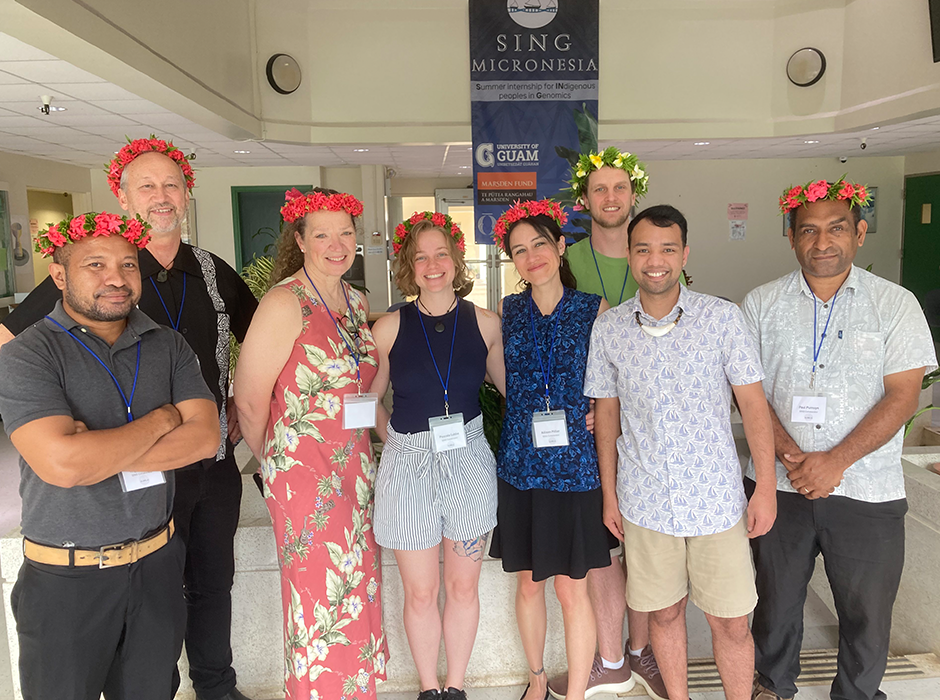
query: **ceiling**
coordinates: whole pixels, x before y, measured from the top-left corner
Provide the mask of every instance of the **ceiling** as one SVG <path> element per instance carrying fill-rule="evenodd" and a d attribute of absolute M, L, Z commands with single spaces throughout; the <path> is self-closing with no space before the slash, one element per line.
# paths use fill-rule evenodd
<path fill-rule="evenodd" d="M 470 143 L 431 145 L 361 145 L 323 146 L 254 141 L 246 142 L 232 140 L 8 35 L 0 33 L 0 151 L 93 168 L 103 167 L 127 136 L 140 137 L 152 133 L 171 140 L 183 150 L 196 153 L 195 167 L 242 166 L 335 166 L 381 164 L 394 168 L 397 177 L 470 177 L 472 164 Z M 696 159 L 856 157 L 862 155 L 861 138 L 868 139 L 864 156 L 897 155 L 940 148 L 940 115 L 857 132 L 793 137 L 693 140 L 655 140 L 601 143 L 638 153 L 644 161 Z M 44 115 L 39 111 L 41 95 L 51 95 L 53 105 L 67 110 Z"/>

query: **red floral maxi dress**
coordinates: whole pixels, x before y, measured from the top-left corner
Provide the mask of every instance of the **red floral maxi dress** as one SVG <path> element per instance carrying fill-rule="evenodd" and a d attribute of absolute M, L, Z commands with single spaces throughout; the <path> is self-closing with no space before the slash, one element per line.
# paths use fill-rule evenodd
<path fill-rule="evenodd" d="M 368 430 L 347 430 L 342 427 L 342 396 L 357 393 L 355 361 L 331 318 L 331 312 L 297 280 L 290 278 L 281 283 L 296 295 L 302 308 L 303 328 L 274 386 L 261 470 L 266 502 L 273 521 L 280 568 L 285 630 L 284 639 L 286 697 L 292 700 L 359 700 L 376 697 L 375 680 L 385 678 L 387 648 L 382 626 L 380 560 L 372 531 L 373 495 L 376 467 Z M 351 325 L 347 313 L 338 321 L 345 330 L 355 328 L 365 354 L 359 359 L 363 392 L 367 391 L 376 373 L 375 347 L 359 293 L 347 287 L 354 318 Z"/>

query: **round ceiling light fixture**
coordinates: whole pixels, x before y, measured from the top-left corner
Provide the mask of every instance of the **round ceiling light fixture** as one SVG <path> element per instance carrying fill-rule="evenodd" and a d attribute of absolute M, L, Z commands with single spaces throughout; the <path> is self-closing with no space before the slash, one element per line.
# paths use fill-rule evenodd
<path fill-rule="evenodd" d="M 266 66 L 266 76 L 269 84 L 277 93 L 285 95 L 290 94 L 297 90 L 301 83 L 302 77 L 300 66 L 294 58 L 287 54 L 280 53 L 270 56 Z"/>
<path fill-rule="evenodd" d="M 788 79 L 795 85 L 799 87 L 809 87 L 819 82 L 825 73 L 826 67 L 826 60 L 824 54 L 818 49 L 810 47 L 805 47 L 793 53 L 787 63 L 786 71 Z"/>

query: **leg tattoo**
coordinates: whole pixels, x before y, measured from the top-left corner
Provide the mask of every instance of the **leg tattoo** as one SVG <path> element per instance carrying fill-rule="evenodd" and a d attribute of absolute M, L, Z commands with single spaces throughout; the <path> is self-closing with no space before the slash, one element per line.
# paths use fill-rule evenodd
<path fill-rule="evenodd" d="M 455 541 L 453 547 L 454 552 L 459 556 L 467 557 L 473 561 L 478 561 L 482 560 L 485 550 L 487 534 L 473 539 L 461 541 Z"/>

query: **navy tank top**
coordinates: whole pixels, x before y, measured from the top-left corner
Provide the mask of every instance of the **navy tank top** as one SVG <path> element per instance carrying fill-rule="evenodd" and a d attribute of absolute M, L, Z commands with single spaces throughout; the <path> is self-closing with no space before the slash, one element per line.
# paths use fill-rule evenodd
<path fill-rule="evenodd" d="M 393 390 L 393 411 L 390 424 L 398 433 L 414 433 L 428 431 L 428 418 L 444 415 L 444 400 L 441 380 L 446 381 L 451 344 L 454 339 L 454 354 L 448 391 L 450 414 L 463 413 L 465 424 L 480 415 L 479 390 L 484 380 L 486 369 L 487 348 L 477 324 L 475 305 L 471 302 L 461 299 L 455 309 L 442 316 L 431 317 L 422 312 L 420 318 L 414 302 L 399 309 L 400 323 L 397 337 L 389 353 L 390 380 Z M 439 381 L 430 355 L 427 342 L 420 326 L 422 318 L 441 377 Z M 445 329 L 439 334 L 434 327 L 440 321 Z M 455 321 L 458 313 L 457 338 L 453 338 Z"/>

